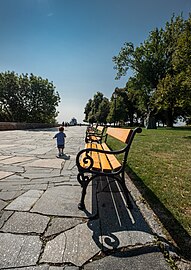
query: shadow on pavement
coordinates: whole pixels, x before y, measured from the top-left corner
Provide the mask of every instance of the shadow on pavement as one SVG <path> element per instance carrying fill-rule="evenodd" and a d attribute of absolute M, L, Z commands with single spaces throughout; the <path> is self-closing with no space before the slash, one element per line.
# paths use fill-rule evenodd
<path fill-rule="evenodd" d="M 118 183 L 112 179 L 109 180 L 107 177 L 100 177 L 95 185 L 95 179 L 92 185 L 92 210 L 94 214 L 98 211 L 99 225 L 98 229 L 97 224 L 94 220 L 88 220 L 88 225 L 89 229 L 93 231 L 93 238 L 97 246 L 105 253 L 110 253 L 115 250 L 127 247 L 135 248 L 135 249 L 139 248 L 139 250 L 145 253 L 144 249 L 140 249 L 140 245 L 155 245 L 155 239 L 153 233 L 135 204 L 131 199 L 133 205 L 133 209 L 128 209 L 123 193 Z M 147 252 L 153 252 L 153 248 L 147 250 Z M 157 253 L 159 250 L 157 247 Z M 86 214 L 89 216 L 89 213 Z"/>

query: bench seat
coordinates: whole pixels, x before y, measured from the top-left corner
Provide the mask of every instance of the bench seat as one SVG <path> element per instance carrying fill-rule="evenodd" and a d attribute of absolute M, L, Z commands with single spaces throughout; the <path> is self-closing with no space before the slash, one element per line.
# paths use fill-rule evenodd
<path fill-rule="evenodd" d="M 94 160 L 93 169 L 104 172 L 110 172 L 115 171 L 120 169 L 122 165 L 121 164 L 117 159 L 114 154 L 107 154 L 90 150 L 89 154 L 93 159 Z M 109 148 L 106 143 L 98 144 L 93 142 L 91 143 L 87 143 L 85 146 L 85 148 L 96 149 L 102 150 L 111 151 Z M 84 154 L 80 162 L 80 164 L 85 170 L 90 164 L 90 160 L 88 164 L 84 162 L 84 158 L 86 155 L 85 151 Z"/>

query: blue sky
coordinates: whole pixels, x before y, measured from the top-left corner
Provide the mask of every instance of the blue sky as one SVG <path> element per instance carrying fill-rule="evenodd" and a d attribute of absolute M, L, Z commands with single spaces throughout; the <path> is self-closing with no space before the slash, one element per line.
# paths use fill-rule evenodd
<path fill-rule="evenodd" d="M 147 38 L 150 31 L 157 27 L 164 27 L 166 22 L 169 21 L 173 14 L 180 15 L 183 11 L 183 16 L 186 20 L 191 9 L 191 0 L 73 0 L 0 0 L 0 72 L 10 71 L 14 71 L 19 74 L 24 73 L 32 73 L 47 79 L 53 82 L 61 98 L 61 102 L 58 108 L 60 112 L 58 118 L 59 122 L 66 121 L 70 121 L 73 116 L 81 123 L 84 118 L 84 109 L 87 102 L 98 91 L 102 92 L 106 97 L 110 98 L 112 93 L 116 87 L 124 87 L 129 75 L 119 80 L 115 80 L 116 71 L 113 68 L 112 57 L 118 54 L 121 48 L 125 42 L 132 41 L 136 47 Z"/>

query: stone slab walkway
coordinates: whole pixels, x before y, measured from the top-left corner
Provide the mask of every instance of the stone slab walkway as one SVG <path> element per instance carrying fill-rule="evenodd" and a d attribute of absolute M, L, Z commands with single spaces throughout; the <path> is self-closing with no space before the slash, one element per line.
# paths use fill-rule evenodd
<path fill-rule="evenodd" d="M 135 188 L 127 177 L 127 184 L 132 194 L 134 208 L 130 212 L 126 207 L 124 202 L 123 193 L 116 184 L 106 178 L 101 179 L 98 185 L 93 184 L 89 185 L 86 200 L 87 212 L 78 210 L 77 205 L 80 199 L 81 189 L 76 179 L 77 171 L 75 160 L 77 152 L 84 147 L 85 127 L 67 127 L 65 131 L 67 136 L 66 142 L 65 155 L 63 159 L 56 158 L 57 151 L 53 137 L 57 129 L 0 131 L 0 138 L 0 259 L 0 269 L 52 270 L 99 269 L 117 269 L 132 270 L 136 269 L 169 270 L 170 266 L 166 262 L 163 255 L 157 246 L 155 235 L 163 233 L 159 225 L 149 226 L 146 218 L 143 214 L 146 206 L 144 204 L 138 208 L 137 204 L 140 198 Z M 90 222 L 87 218 L 87 213 L 94 213 L 97 206 L 99 210 L 99 218 Z M 151 221 L 153 216 L 149 209 L 146 210 Z M 97 195 L 98 207 L 94 202 Z"/>

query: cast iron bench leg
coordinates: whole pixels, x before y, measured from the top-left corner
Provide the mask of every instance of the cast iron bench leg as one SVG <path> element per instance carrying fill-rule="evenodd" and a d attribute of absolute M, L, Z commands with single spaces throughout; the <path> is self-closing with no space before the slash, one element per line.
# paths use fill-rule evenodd
<path fill-rule="evenodd" d="M 91 180 L 88 176 L 84 176 L 84 174 L 82 173 L 80 174 L 78 174 L 78 180 L 81 185 L 82 189 L 81 199 L 79 204 L 78 205 L 78 209 L 83 210 L 85 209 L 85 205 L 84 200 L 85 200 L 86 190 L 88 185 Z"/>

